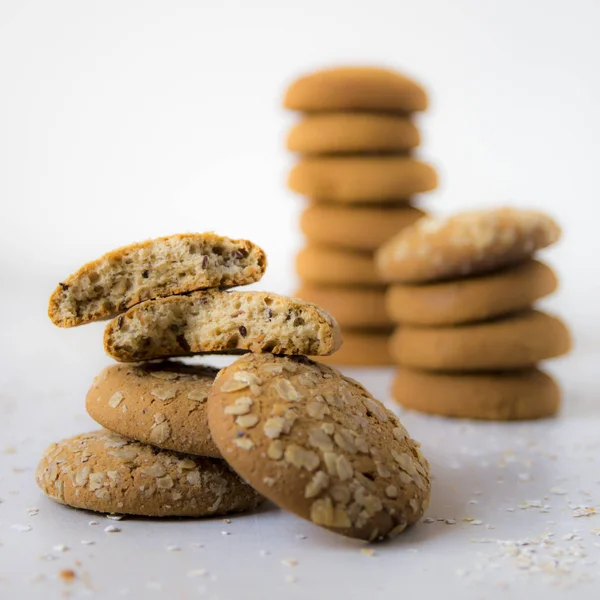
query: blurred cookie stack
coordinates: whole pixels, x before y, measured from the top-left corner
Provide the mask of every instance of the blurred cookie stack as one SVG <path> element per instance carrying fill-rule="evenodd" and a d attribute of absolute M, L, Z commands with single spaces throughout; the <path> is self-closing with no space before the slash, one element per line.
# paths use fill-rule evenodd
<path fill-rule="evenodd" d="M 571 345 L 570 332 L 560 319 L 533 308 L 533 303 L 557 289 L 557 279 L 551 268 L 533 258 L 535 252 L 558 241 L 561 228 L 548 216 L 539 212 L 503 208 L 458 214 L 447 218 L 425 218 L 397 235 L 380 248 L 376 257 L 379 273 L 391 284 L 386 299 L 388 314 L 398 325 L 389 347 L 399 367 L 393 390 L 394 398 L 405 407 L 436 414 L 455 417 L 506 420 L 539 418 L 554 415 L 560 406 L 560 391 L 553 378 L 536 367 L 540 361 L 567 353 Z"/>
<path fill-rule="evenodd" d="M 344 344 L 327 362 L 344 365 L 391 365 L 388 343 L 392 324 L 384 309 L 385 286 L 375 268 L 374 251 L 393 235 L 422 217 L 424 213 L 410 204 L 414 195 L 433 190 L 437 185 L 437 175 L 432 167 L 412 157 L 412 151 L 420 144 L 420 134 L 412 119 L 413 113 L 425 110 L 428 102 L 426 92 L 417 83 L 394 71 L 378 68 L 345 67 L 319 71 L 300 78 L 291 84 L 285 96 L 284 107 L 302 113 L 301 120 L 289 131 L 287 149 L 302 156 L 290 172 L 288 184 L 292 190 L 308 198 L 310 202 L 302 214 L 300 225 L 308 243 L 297 256 L 296 267 L 301 283 L 295 295 L 320 305 L 332 313 L 342 327 Z"/>

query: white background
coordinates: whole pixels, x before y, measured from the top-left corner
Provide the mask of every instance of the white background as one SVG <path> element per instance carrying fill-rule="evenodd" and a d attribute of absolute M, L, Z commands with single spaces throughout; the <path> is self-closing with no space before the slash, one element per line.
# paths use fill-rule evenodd
<path fill-rule="evenodd" d="M 15 594 L 59 593 L 56 563 L 37 559 L 65 538 L 78 545 L 90 516 L 48 505 L 33 487 L 31 469 L 49 441 L 93 426 L 83 411 L 83 397 L 92 377 L 108 360 L 101 349 L 101 325 L 66 331 L 53 328 L 45 315 L 47 299 L 55 284 L 81 264 L 116 246 L 172 232 L 210 230 L 251 239 L 266 249 L 271 267 L 259 287 L 285 293 L 294 289 L 293 254 L 302 245 L 296 223 L 303 201 L 285 189 L 286 172 L 294 159 L 283 150 L 285 132 L 295 118 L 280 107 L 286 85 L 302 72 L 334 64 L 378 64 L 397 68 L 421 81 L 429 89 L 432 108 L 418 119 L 424 136 L 421 156 L 437 165 L 441 187 L 422 202 L 437 213 L 504 203 L 545 209 L 564 226 L 564 241 L 544 254 L 561 275 L 562 289 L 545 304 L 566 318 L 574 332 L 576 352 L 553 368 L 565 390 L 565 411 L 559 421 L 514 430 L 507 426 L 466 426 L 407 415 L 405 420 L 436 461 L 438 488 L 431 511 L 432 517 L 464 517 L 468 492 L 489 485 L 488 501 L 479 503 L 480 519 L 497 513 L 502 498 L 511 503 L 547 493 L 548 483 L 536 473 L 536 489 L 519 487 L 497 494 L 495 466 L 510 441 L 532 439 L 535 449 L 556 442 L 566 463 L 552 466 L 550 480 L 577 474 L 577 486 L 595 486 L 593 499 L 598 505 L 597 473 L 586 458 L 575 468 L 566 458 L 597 438 L 598 343 L 600 339 L 598 201 L 597 164 L 600 153 L 600 4 L 592 0 L 561 1 L 312 1 L 52 1 L 0 0 L 0 361 L 0 551 L 0 596 Z M 209 552 L 223 578 L 175 587 L 190 553 L 163 556 L 167 537 L 194 542 L 189 526 L 133 521 L 129 535 L 99 547 L 84 568 L 97 571 L 96 592 L 208 594 L 220 598 L 240 597 L 221 566 L 254 557 L 267 539 L 278 567 L 281 551 L 315 558 L 294 584 L 281 588 L 285 572 L 267 574 L 265 563 L 248 561 L 243 586 L 249 597 L 268 598 L 268 590 L 296 597 L 344 588 L 347 597 L 364 597 L 376 580 L 390 598 L 408 589 L 481 598 L 503 592 L 485 572 L 480 588 L 455 575 L 455 569 L 471 568 L 476 553 L 459 525 L 443 536 L 430 536 L 423 525 L 369 564 L 373 577 L 360 578 L 365 562 L 354 546 L 274 511 L 270 516 L 251 518 L 247 539 Z M 541 533 L 548 515 L 525 511 L 497 538 Z M 456 489 L 448 472 L 466 447 L 485 456 L 464 464 L 461 502 L 450 500 Z M 357 373 L 386 401 L 389 373 Z M 37 527 L 20 534 L 9 526 L 30 519 L 23 511 L 30 503 L 41 508 Z M 556 586 L 531 588 L 519 579 L 508 587 L 513 594 L 562 593 Z M 64 552 L 58 563 L 71 566 L 83 557 Z M 303 550 L 296 547 L 295 529 L 310 536 Z M 507 581 L 519 571 L 504 565 L 500 570 Z M 141 562 L 129 571 L 121 566 L 127 557 Z M 221 522 L 204 525 L 220 539 Z M 79 582 L 71 590 L 82 595 L 93 593 Z M 565 508 L 551 517 L 560 522 L 571 513 Z M 111 569 L 116 572 L 112 587 L 106 583 Z M 30 584 L 40 574 L 50 583 Z M 587 584 L 579 594 L 591 593 L 595 584 Z M 4 444 L 17 454 L 1 454 Z M 490 475 L 480 463 L 495 465 Z"/>

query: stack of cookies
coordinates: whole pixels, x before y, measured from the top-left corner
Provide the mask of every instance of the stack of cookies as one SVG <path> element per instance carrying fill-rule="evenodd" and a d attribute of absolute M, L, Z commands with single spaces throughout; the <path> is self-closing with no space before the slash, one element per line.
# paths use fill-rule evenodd
<path fill-rule="evenodd" d="M 101 512 L 157 516 L 204 517 L 254 509 L 266 496 L 278 505 L 337 533 L 368 540 L 392 537 L 420 519 L 429 501 L 430 487 L 427 462 L 398 420 L 357 383 L 328 367 L 308 360 L 305 355 L 324 356 L 336 351 L 342 342 L 338 325 L 328 313 L 313 304 L 265 292 L 229 291 L 222 288 L 249 284 L 262 278 L 267 263 L 263 251 L 250 242 L 206 234 L 177 235 L 120 248 L 81 268 L 58 286 L 50 300 L 49 315 L 55 324 L 65 328 L 112 317 L 105 330 L 104 349 L 119 362 L 102 370 L 87 393 L 86 410 L 104 429 L 66 439 L 49 447 L 36 470 L 37 483 L 50 498 L 70 506 Z M 177 358 L 212 353 L 249 353 L 221 371 L 182 361 Z"/>
<path fill-rule="evenodd" d="M 387 346 L 392 324 L 384 309 L 385 286 L 375 268 L 374 251 L 394 234 L 418 220 L 425 213 L 410 204 L 414 195 L 435 189 L 437 182 L 436 172 L 432 167 L 412 157 L 411 152 L 420 144 L 420 134 L 412 119 L 413 113 L 427 109 L 427 95 L 421 86 L 400 74 L 387 69 L 347 67 L 324 70 L 302 77 L 291 84 L 285 96 L 284 107 L 302 113 L 302 119 L 289 131 L 286 148 L 303 156 L 289 174 L 288 187 L 311 200 L 301 216 L 301 227 L 308 244 L 297 256 L 296 269 L 302 283 L 294 295 L 323 306 L 339 321 L 343 331 L 344 345 L 328 362 L 349 365 L 383 365 L 392 363 Z"/>
<path fill-rule="evenodd" d="M 388 314 L 398 325 L 389 347 L 399 367 L 393 390 L 394 398 L 405 407 L 431 413 L 456 417 L 505 420 L 541 418 L 555 414 L 560 404 L 560 391 L 554 379 L 536 367 L 540 361 L 567 353 L 571 345 L 569 330 L 560 319 L 535 309 L 533 303 L 557 289 L 557 279 L 551 268 L 533 257 L 535 252 L 556 242 L 560 236 L 559 226 L 548 216 L 539 212 L 503 208 L 458 214 L 446 219 L 425 218 L 388 241 L 377 253 L 378 272 L 391 284 L 386 299 Z"/>

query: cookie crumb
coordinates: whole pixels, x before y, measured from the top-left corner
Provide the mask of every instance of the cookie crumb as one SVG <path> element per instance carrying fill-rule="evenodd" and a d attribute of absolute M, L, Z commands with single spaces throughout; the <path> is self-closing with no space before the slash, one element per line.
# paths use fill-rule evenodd
<path fill-rule="evenodd" d="M 285 566 L 289 567 L 293 567 L 297 566 L 298 562 L 296 559 L 284 559 L 280 562 Z"/>
<path fill-rule="evenodd" d="M 68 583 L 72 582 L 77 576 L 75 572 L 71 569 L 63 569 L 58 574 L 59 578 Z"/>
<path fill-rule="evenodd" d="M 372 548 L 361 548 L 360 553 L 361 551 L 361 554 L 371 557 L 375 556 L 376 553 L 374 549 Z"/>
<path fill-rule="evenodd" d="M 113 525 L 110 525 L 104 528 L 104 530 L 105 533 L 117 533 L 121 532 L 121 529 L 120 528 Z"/>
<path fill-rule="evenodd" d="M 59 552 L 65 552 L 69 550 L 70 548 L 65 544 L 60 544 L 53 546 L 53 550 Z"/>

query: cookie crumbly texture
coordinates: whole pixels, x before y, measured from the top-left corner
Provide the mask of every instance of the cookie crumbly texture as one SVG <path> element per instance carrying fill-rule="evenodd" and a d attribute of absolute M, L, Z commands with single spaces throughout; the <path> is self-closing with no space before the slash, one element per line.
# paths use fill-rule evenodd
<path fill-rule="evenodd" d="M 391 331 L 366 329 L 342 329 L 343 343 L 340 349 L 330 356 L 314 358 L 320 362 L 332 365 L 343 366 L 353 366 L 370 367 L 389 366 L 395 364 L 390 348 Z"/>
<path fill-rule="evenodd" d="M 208 409 L 211 432 L 222 454 L 237 472 L 256 489 L 281 507 L 330 530 L 347 536 L 371 540 L 392 537 L 420 519 L 427 507 L 430 494 L 429 465 L 398 419 L 358 383 L 343 376 L 336 370 L 302 357 L 276 357 L 266 354 L 245 356 L 219 372 L 209 398 Z"/>
<path fill-rule="evenodd" d="M 290 130 L 286 143 L 288 150 L 304 154 L 342 154 L 405 151 L 418 146 L 420 142 L 419 130 L 409 118 L 387 114 L 339 112 L 307 115 Z"/>
<path fill-rule="evenodd" d="M 571 337 L 568 329 L 559 318 L 536 310 L 527 310 L 502 319 L 462 325 L 463 326 L 431 327 L 401 326 L 396 329 L 390 341 L 391 352 L 399 365 L 413 368 L 440 371 L 496 371 L 533 366 L 540 361 L 565 354 L 571 349 Z"/>
<path fill-rule="evenodd" d="M 288 184 L 290 189 L 315 201 L 349 204 L 362 203 L 402 202 L 407 203 L 410 196 L 435 189 L 438 184 L 437 174 L 434 168 L 428 164 L 406 156 L 353 156 L 351 157 L 328 157 L 306 158 L 297 163 L 289 173 Z"/>
<path fill-rule="evenodd" d="M 247 240 L 235 240 L 211 233 L 178 234 L 137 243 L 114 250 L 85 265 L 58 285 L 50 298 L 48 314 L 54 324 L 61 327 L 71 327 L 111 317 L 142 301 L 216 287 L 229 287 L 249 284 L 260 280 L 266 268 L 266 256 L 262 249 Z"/>
<path fill-rule="evenodd" d="M 442 280 L 489 272 L 514 264 L 529 258 L 538 250 L 559 241 L 561 233 L 560 227 L 552 218 L 541 212 L 508 208 L 498 209 L 467 212 L 444 218 L 428 217 L 418 221 L 387 242 L 378 250 L 376 258 L 380 274 L 387 281 L 414 283 Z"/>
<path fill-rule="evenodd" d="M 325 285 L 367 286 L 383 288 L 385 284 L 381 279 L 376 269 L 373 253 L 347 250 L 322 246 L 310 245 L 297 252 L 295 260 L 296 271 L 300 278 L 309 283 Z"/>
<path fill-rule="evenodd" d="M 54 501 L 74 507 L 104 513 L 116 513 L 158 517 L 196 517 L 213 516 L 255 509 L 263 500 L 262 496 L 238 477 L 223 460 L 174 453 L 129 440 L 106 429 L 83 434 L 51 444 L 46 450 L 36 470 L 36 481 L 41 490 Z"/>
<path fill-rule="evenodd" d="M 544 372 L 534 368 L 530 369 L 493 373 L 443 374 L 402 368 L 397 373 L 393 386 L 393 398 L 405 408 L 448 417 L 503 421 L 545 418 L 555 415 L 559 409 L 561 400 L 560 389 L 554 380 Z"/>
<path fill-rule="evenodd" d="M 374 67 L 344 66 L 320 70 L 300 77 L 289 86 L 284 99 L 284 107 L 293 110 L 307 112 L 338 111 L 363 111 L 406 113 L 425 110 L 428 105 L 427 94 L 423 87 L 411 79 L 394 70 Z"/>
<path fill-rule="evenodd" d="M 211 290 L 145 302 L 132 308 L 109 323 L 105 330 L 104 345 L 108 354 L 120 362 L 132 362 L 172 356 L 183 356 L 201 353 L 273 352 L 279 354 L 326 355 L 335 351 L 341 344 L 341 336 L 338 324 L 329 313 L 310 303 L 267 292 L 219 291 Z"/>
<path fill-rule="evenodd" d="M 472 277 L 418 285 L 412 284 L 393 284 L 387 289 L 385 305 L 388 314 L 396 323 L 433 326 L 442 325 L 451 325 L 485 320 L 529 308 L 535 301 L 554 292 L 558 284 L 556 275 L 550 267 L 540 262 L 531 259 L 499 271 Z"/>
<path fill-rule="evenodd" d="M 374 288 L 327 286 L 314 285 L 309 283 L 304 283 L 293 293 L 297 297 L 320 306 L 332 314 L 341 328 L 358 328 L 389 329 L 394 325 L 385 310 L 385 293 L 382 289 Z"/>
<path fill-rule="evenodd" d="M 374 252 L 380 246 L 399 232 L 414 223 L 425 215 L 423 211 L 415 207 L 404 205 L 399 206 L 389 205 L 354 206 L 350 207 L 339 205 L 313 203 L 302 212 L 300 220 L 300 227 L 310 244 L 322 245 L 353 250 Z"/>
<path fill-rule="evenodd" d="M 134 364 L 114 364 L 105 368 L 95 379 L 87 394 L 86 407 L 88 414 L 103 427 L 131 439 L 173 451 L 217 458 L 221 456 L 211 437 L 207 419 L 206 404 L 209 391 L 218 370 L 211 367 L 196 365 L 187 365 L 178 361 L 163 361 Z"/>

